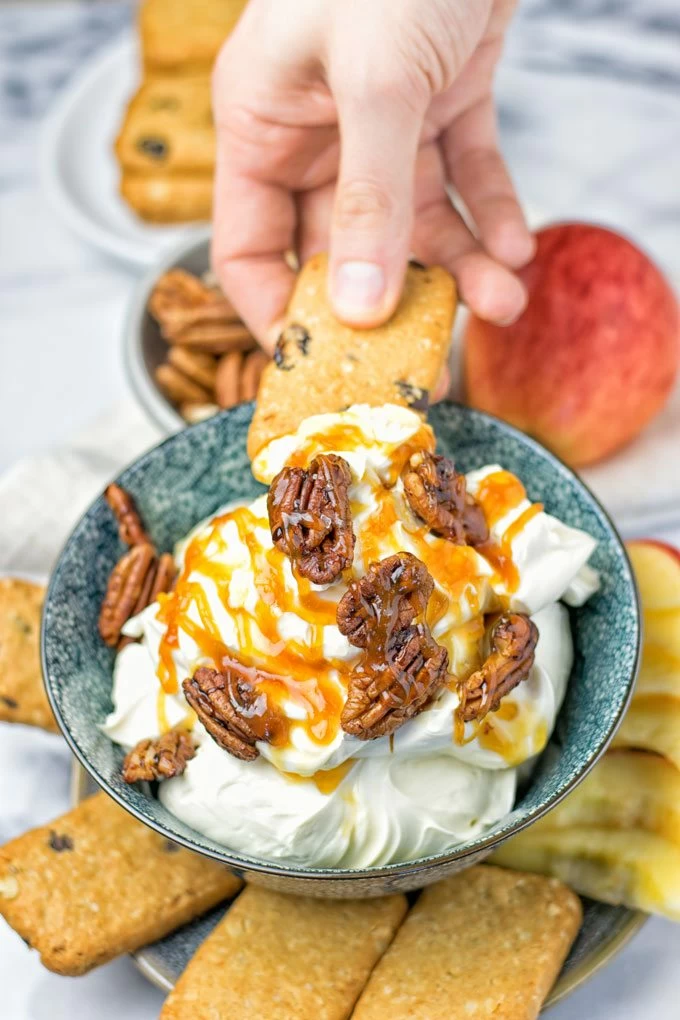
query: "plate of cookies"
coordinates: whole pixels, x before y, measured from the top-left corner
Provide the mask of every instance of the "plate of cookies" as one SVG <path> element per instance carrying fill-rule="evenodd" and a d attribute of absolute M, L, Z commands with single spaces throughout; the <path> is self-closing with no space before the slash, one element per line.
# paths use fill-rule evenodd
<path fill-rule="evenodd" d="M 97 55 L 60 97 L 46 123 L 41 158 L 43 182 L 54 209 L 77 234 L 95 246 L 128 263 L 148 266 L 167 247 L 191 230 L 192 226 L 210 220 L 215 144 L 210 92 L 210 72 L 219 48 L 235 24 L 246 0 L 215 0 L 201 4 L 200 12 L 178 0 L 144 0 L 139 9 L 135 33 L 125 33 L 110 49 Z"/>
<path fill-rule="evenodd" d="M 114 151 L 114 145 L 125 110 L 137 78 L 137 41 L 127 34 L 104 54 L 100 54 L 62 94 L 45 124 L 41 157 L 41 170 L 44 189 L 54 210 L 77 235 L 95 247 L 129 264 L 146 265 L 155 259 L 164 246 L 187 234 L 187 225 L 160 225 L 144 222 L 120 194 L 121 174 Z"/>

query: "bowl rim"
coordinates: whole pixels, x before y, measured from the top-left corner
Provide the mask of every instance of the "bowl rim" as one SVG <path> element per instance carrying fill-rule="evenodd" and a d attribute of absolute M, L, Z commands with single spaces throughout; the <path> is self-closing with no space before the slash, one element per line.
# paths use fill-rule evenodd
<path fill-rule="evenodd" d="M 123 327 L 123 361 L 126 378 L 136 398 L 150 419 L 166 433 L 174 433 L 185 427 L 186 423 L 170 401 L 165 398 L 154 382 L 146 366 L 143 354 L 142 327 L 150 295 L 160 276 L 173 268 L 181 268 L 179 263 L 198 247 L 210 242 L 213 228 L 206 226 L 192 229 L 189 235 L 165 248 L 137 281 L 127 301 Z"/>
<path fill-rule="evenodd" d="M 62 567 L 63 556 L 84 520 L 103 497 L 100 493 L 81 515 L 62 546 L 49 580 L 44 602 L 41 623 L 40 650 L 43 681 L 51 707 L 63 735 L 74 754 L 101 789 L 130 814 L 165 838 L 187 849 L 223 863 L 240 875 L 253 872 L 279 878 L 306 881 L 311 885 L 319 882 L 403 879 L 412 874 L 426 874 L 433 870 L 443 870 L 453 863 L 471 857 L 473 863 L 480 860 L 497 846 L 528 828 L 559 804 L 587 775 L 607 750 L 631 702 L 640 667 L 642 646 L 641 605 L 638 587 L 626 547 L 611 517 L 588 486 L 566 463 L 536 440 L 497 417 L 455 401 L 447 400 L 441 404 L 451 404 L 464 412 L 495 424 L 517 441 L 551 461 L 553 466 L 584 491 L 608 525 L 624 566 L 632 593 L 635 618 L 635 652 L 624 698 L 599 747 L 588 755 L 565 786 L 520 820 L 514 822 L 509 832 L 488 835 L 471 846 L 458 846 L 438 854 L 412 860 L 362 868 L 331 868 L 311 867 L 240 856 L 226 847 L 221 851 L 202 843 L 203 835 L 194 829 L 195 839 L 167 829 L 160 821 L 145 816 L 103 777 L 79 746 L 62 714 L 53 689 L 49 668 L 45 620 Z M 161 449 L 175 441 L 179 433 L 173 433 L 145 452 L 116 474 L 116 479 L 130 470 L 139 467 Z M 181 432 L 208 429 L 219 419 L 238 411 L 238 407 L 223 411 L 207 420 L 189 426 Z"/>

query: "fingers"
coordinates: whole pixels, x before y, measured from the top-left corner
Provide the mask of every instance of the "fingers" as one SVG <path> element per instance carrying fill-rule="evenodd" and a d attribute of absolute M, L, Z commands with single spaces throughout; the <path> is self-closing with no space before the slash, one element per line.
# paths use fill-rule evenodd
<path fill-rule="evenodd" d="M 337 99 L 341 138 L 341 158 L 330 233 L 330 298 L 338 317 L 349 324 L 365 327 L 381 324 L 390 316 L 399 299 L 408 256 L 413 214 L 413 190 L 414 168 L 424 111 L 400 99 L 398 94 L 383 89 L 371 93 L 370 84 L 366 90 L 338 90 Z"/>
<path fill-rule="evenodd" d="M 227 116 L 217 119 L 217 151 L 213 217 L 212 264 L 224 290 L 249 328 L 268 351 L 272 351 L 278 331 L 276 324 L 283 314 L 295 277 L 284 260 L 285 253 L 293 246 L 295 223 L 295 204 L 289 189 L 271 178 L 258 177 L 253 160 L 253 146 L 249 137 L 254 128 L 246 111 L 236 111 L 232 116 L 249 122 L 232 124 Z"/>
<path fill-rule="evenodd" d="M 500 262 L 512 268 L 519 268 L 528 262 L 534 254 L 535 241 L 528 229 L 508 172 L 497 146 L 496 118 L 492 99 L 489 95 L 460 115 L 442 135 L 441 144 L 448 176 L 465 203 L 477 228 L 479 236 L 487 252 Z"/>
<path fill-rule="evenodd" d="M 335 183 L 332 181 L 327 184 L 298 194 L 296 199 L 298 223 L 296 248 L 301 265 L 314 255 L 328 250 L 335 189 Z"/>
<path fill-rule="evenodd" d="M 481 249 L 446 196 L 441 201 L 431 205 L 419 214 L 414 232 L 413 246 L 416 257 L 427 263 L 441 265 L 448 269 L 456 279 L 461 298 L 475 314 L 484 319 L 504 326 L 512 322 L 522 313 L 526 304 L 526 293 L 521 283 L 512 272 L 494 260 Z"/>
<path fill-rule="evenodd" d="M 436 403 L 446 398 L 451 387 L 451 374 L 447 365 L 442 370 L 436 385 L 431 395 L 431 402 Z"/>
<path fill-rule="evenodd" d="M 294 228 L 294 204 L 291 194 L 280 187 L 246 178 L 236 178 L 219 172 L 219 163 L 215 187 L 214 230 L 211 255 L 213 268 L 225 293 L 238 310 L 245 323 L 267 351 L 272 352 L 279 330 L 277 325 L 283 314 L 294 282 L 294 274 L 284 260 L 285 252 L 291 247 Z"/>
<path fill-rule="evenodd" d="M 475 314 L 487 320 L 501 324 L 512 322 L 520 315 L 526 305 L 526 295 L 523 285 L 510 270 L 496 261 L 482 248 L 453 207 L 445 191 L 442 157 L 435 145 L 425 147 L 419 161 L 416 191 L 416 212 L 412 244 L 414 255 L 426 263 L 443 265 L 456 279 L 461 298 Z"/>

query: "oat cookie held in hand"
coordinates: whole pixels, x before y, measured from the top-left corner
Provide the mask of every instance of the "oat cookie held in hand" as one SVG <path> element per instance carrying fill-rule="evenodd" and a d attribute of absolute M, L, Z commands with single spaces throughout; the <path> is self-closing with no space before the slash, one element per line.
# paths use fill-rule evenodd
<path fill-rule="evenodd" d="M 294 432 L 303 420 L 311 415 L 342 410 L 354 404 L 382 405 L 397 404 L 425 412 L 446 362 L 456 305 L 456 289 L 453 279 L 443 268 L 411 264 L 407 269 L 402 297 L 392 317 L 385 325 L 363 330 L 344 325 L 336 318 L 328 298 L 328 261 L 326 255 L 316 255 L 303 266 L 288 305 L 285 325 L 276 344 L 273 361 L 262 374 L 256 409 L 248 439 L 248 452 L 253 459 L 270 440 Z"/>

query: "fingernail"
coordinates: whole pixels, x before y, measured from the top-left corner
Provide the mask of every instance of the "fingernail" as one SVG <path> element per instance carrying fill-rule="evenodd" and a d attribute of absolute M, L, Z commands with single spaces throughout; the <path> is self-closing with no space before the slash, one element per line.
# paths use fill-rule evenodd
<path fill-rule="evenodd" d="M 339 265 L 334 275 L 333 302 L 340 313 L 352 318 L 374 311 L 382 302 L 385 291 L 385 275 L 382 267 L 374 263 L 362 261 L 347 261 Z"/>

